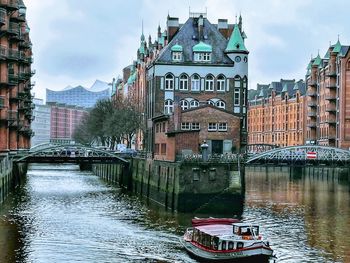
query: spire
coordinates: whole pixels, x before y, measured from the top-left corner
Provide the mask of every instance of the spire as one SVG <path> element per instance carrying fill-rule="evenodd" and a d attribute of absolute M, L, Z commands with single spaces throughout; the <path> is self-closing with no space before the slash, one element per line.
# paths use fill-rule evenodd
<path fill-rule="evenodd" d="M 286 82 L 283 86 L 283 88 L 281 92 L 284 93 L 288 91 L 287 85 Z"/>
<path fill-rule="evenodd" d="M 231 52 L 235 52 L 248 53 L 248 51 L 245 46 L 244 43 L 241 33 L 237 24 L 235 24 L 234 27 L 234 29 L 231 35 L 225 51 L 225 52 L 229 53 Z"/>
<path fill-rule="evenodd" d="M 315 59 L 312 65 L 315 66 L 313 65 L 318 66 L 321 64 L 321 58 L 318 52 L 318 55 Z"/>
<path fill-rule="evenodd" d="M 333 52 L 338 53 L 341 51 L 341 47 L 342 47 L 340 42 L 339 39 L 339 34 L 338 36 L 338 40 L 334 47 Z"/>
<path fill-rule="evenodd" d="M 158 38 L 162 37 L 161 36 L 161 28 L 159 23 L 158 28 Z"/>
<path fill-rule="evenodd" d="M 145 40 L 145 38 L 143 30 L 143 19 L 142 22 L 142 31 L 141 38 L 141 42 L 144 42 Z"/>
<path fill-rule="evenodd" d="M 242 18 L 241 13 L 240 13 L 238 25 L 240 32 L 242 32 Z"/>

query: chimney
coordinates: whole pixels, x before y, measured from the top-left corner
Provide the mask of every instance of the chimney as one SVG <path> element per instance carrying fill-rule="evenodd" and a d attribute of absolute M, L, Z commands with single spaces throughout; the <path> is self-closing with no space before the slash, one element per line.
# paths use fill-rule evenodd
<path fill-rule="evenodd" d="M 228 20 L 226 19 L 218 19 L 218 23 L 217 27 L 219 31 L 226 39 L 229 38 L 228 29 Z"/>
<path fill-rule="evenodd" d="M 175 102 L 174 105 L 174 112 L 173 119 L 174 126 L 173 128 L 175 132 L 177 130 L 180 129 L 181 125 L 181 109 L 182 111 L 181 107 L 178 102 Z"/>
<path fill-rule="evenodd" d="M 179 18 L 173 17 L 168 16 L 167 19 L 167 42 L 169 43 L 177 32 L 178 32 L 179 28 Z"/>

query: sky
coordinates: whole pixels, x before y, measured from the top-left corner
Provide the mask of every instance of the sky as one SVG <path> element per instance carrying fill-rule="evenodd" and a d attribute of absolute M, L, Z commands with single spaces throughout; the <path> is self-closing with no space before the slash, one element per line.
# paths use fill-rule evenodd
<path fill-rule="evenodd" d="M 304 79 L 306 68 L 311 56 L 324 55 L 330 43 L 334 44 L 338 38 L 343 45 L 350 45 L 350 17 L 348 13 L 350 9 L 350 1 L 346 0 L 327 1 L 323 0 L 181 0 L 174 1 L 162 0 L 24 0 L 27 10 L 27 20 L 31 30 L 30 35 L 33 46 L 34 60 L 32 67 L 36 72 L 33 78 L 36 84 L 33 90 L 36 97 L 45 99 L 45 89 L 60 90 L 68 86 L 76 86 L 81 85 L 88 88 L 98 79 L 107 82 L 122 75 L 122 69 L 136 59 L 136 51 L 139 46 L 143 23 L 144 33 L 147 40 L 149 35 L 155 40 L 158 24 L 164 31 L 168 13 L 173 17 L 178 17 L 182 24 L 189 18 L 189 7 L 192 12 L 207 12 L 208 20 L 215 25 L 220 18 L 228 19 L 230 23 L 235 23 L 237 15 L 241 14 L 243 19 L 243 28 L 247 36 L 245 44 L 249 51 L 249 89 L 256 88 L 257 83 L 265 84 L 282 79 Z"/>

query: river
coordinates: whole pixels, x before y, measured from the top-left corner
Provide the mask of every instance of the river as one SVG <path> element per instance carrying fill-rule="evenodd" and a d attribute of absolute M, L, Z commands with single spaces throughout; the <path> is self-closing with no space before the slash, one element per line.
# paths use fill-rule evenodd
<path fill-rule="evenodd" d="M 198 262 L 186 254 L 178 240 L 193 216 L 207 216 L 200 211 L 190 214 L 174 214 L 153 206 L 115 186 L 107 183 L 88 172 L 79 171 L 76 165 L 32 165 L 28 172 L 26 182 L 11 195 L 0 208 L 0 263 L 46 263 L 79 262 Z M 292 174 L 279 168 L 267 172 L 263 169 L 249 168 L 246 172 L 246 188 L 240 216 L 246 222 L 256 222 L 263 225 L 263 234 L 269 237 L 270 243 L 278 258 L 276 262 L 350 262 L 350 195 L 348 178 L 335 177 L 328 171 L 324 177 L 325 171 L 315 173 L 303 172 Z M 228 215 L 237 214 L 236 204 L 228 208 Z"/>

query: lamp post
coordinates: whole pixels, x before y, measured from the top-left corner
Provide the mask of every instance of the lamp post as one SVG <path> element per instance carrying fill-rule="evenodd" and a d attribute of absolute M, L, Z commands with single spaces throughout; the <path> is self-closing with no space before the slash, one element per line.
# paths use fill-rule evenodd
<path fill-rule="evenodd" d="M 202 145 L 199 147 L 201 147 L 202 155 L 202 160 L 203 162 L 207 162 L 208 160 L 208 149 L 209 145 L 207 144 L 205 140 L 204 140 Z"/>

